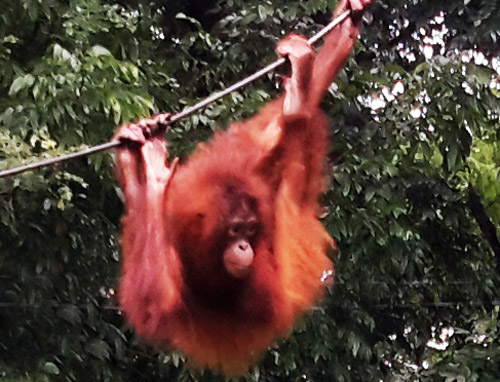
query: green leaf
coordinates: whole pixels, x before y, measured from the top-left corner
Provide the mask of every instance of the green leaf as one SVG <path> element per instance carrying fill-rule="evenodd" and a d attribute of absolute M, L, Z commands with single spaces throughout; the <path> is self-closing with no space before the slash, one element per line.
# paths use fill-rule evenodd
<path fill-rule="evenodd" d="M 105 342 L 101 340 L 96 340 L 92 342 L 85 346 L 85 351 L 98 359 L 102 361 L 109 358 L 110 356 L 109 349 L 109 345 Z"/>
<path fill-rule="evenodd" d="M 58 375 L 60 374 L 60 370 L 54 363 L 50 362 L 46 362 L 44 365 L 43 364 L 42 371 L 48 374 L 54 375 Z"/>
<path fill-rule="evenodd" d="M 89 53 L 90 55 L 95 57 L 106 56 L 112 56 L 111 52 L 107 49 L 104 47 L 100 45 L 95 45 L 89 49 Z"/>
<path fill-rule="evenodd" d="M 456 165 L 458 153 L 458 146 L 454 144 L 450 146 L 446 156 L 447 161 L 447 165 L 448 171 L 453 171 Z"/>
<path fill-rule="evenodd" d="M 78 308 L 76 307 L 66 306 L 68 307 L 62 307 L 58 312 L 58 316 L 63 319 L 72 324 L 78 324 L 82 322 L 81 318 L 81 314 Z"/>
<path fill-rule="evenodd" d="M 13 81 L 8 92 L 9 96 L 14 96 L 22 90 L 30 87 L 34 84 L 35 80 L 34 76 L 30 74 L 26 74 L 26 75 L 18 77 Z"/>

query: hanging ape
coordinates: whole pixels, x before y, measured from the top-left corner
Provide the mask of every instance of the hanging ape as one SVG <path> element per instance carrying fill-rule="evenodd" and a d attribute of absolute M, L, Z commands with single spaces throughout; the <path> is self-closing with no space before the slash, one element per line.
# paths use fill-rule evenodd
<path fill-rule="evenodd" d="M 327 143 L 326 118 L 318 108 L 321 98 L 350 53 L 358 34 L 357 22 L 351 16 L 331 32 L 319 54 L 315 54 L 304 37 L 293 34 L 278 43 L 277 53 L 290 59 L 293 74 L 284 81 L 285 95 L 264 107 L 255 117 L 243 122 L 233 123 L 226 132 L 217 132 L 211 142 L 200 147 L 184 165 L 167 164 L 167 151 L 164 137 L 164 115 L 121 126 L 114 137 L 124 142 L 116 154 L 126 205 L 126 215 L 123 219 L 123 271 L 120 290 L 121 307 L 139 335 L 159 345 L 165 344 L 181 350 L 194 364 L 230 374 L 245 372 L 265 349 L 290 331 L 296 318 L 309 308 L 323 293 L 322 274 L 333 269 L 326 252 L 335 244 L 317 218 L 320 209 L 318 198 L 325 187 L 324 168 Z M 371 0 L 341 0 L 335 16 L 350 8 L 357 19 Z"/>

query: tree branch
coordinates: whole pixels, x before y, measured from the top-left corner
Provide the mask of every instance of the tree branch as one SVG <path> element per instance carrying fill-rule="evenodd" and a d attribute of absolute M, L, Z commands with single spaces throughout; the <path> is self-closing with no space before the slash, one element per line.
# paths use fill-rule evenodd
<path fill-rule="evenodd" d="M 468 195 L 468 205 L 482 232 L 496 256 L 497 266 L 500 270 L 500 241 L 497 235 L 496 228 L 494 224 L 491 220 L 482 202 L 480 194 L 472 187 L 470 187 Z"/>

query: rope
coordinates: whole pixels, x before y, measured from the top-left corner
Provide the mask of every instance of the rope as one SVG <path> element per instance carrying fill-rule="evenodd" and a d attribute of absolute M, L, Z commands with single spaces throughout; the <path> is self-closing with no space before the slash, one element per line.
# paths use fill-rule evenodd
<path fill-rule="evenodd" d="M 286 58 L 282 57 L 273 62 L 260 70 L 238 82 L 221 91 L 214 93 L 203 100 L 171 116 L 170 121 L 166 124 L 170 124 L 191 115 L 219 99 L 243 87 L 277 68 L 286 62 Z M 0 171 L 0 178 L 11 176 L 39 168 L 57 164 L 66 161 L 104 151 L 120 146 L 123 143 L 117 139 L 71 153 L 48 159 L 35 162 L 29 164 Z M 312 45 L 314 44 L 327 34 L 350 15 L 351 11 L 348 10 L 337 17 L 307 41 Z"/>
<path fill-rule="evenodd" d="M 461 307 L 474 307 L 489 306 L 493 307 L 500 306 L 500 299 L 496 298 L 496 299 L 480 301 L 474 300 L 471 301 L 461 300 L 445 302 L 432 302 L 428 301 L 412 303 L 398 303 L 394 304 L 386 303 L 362 305 L 356 305 L 350 304 L 351 310 L 364 308 L 380 310 L 393 309 L 406 309 L 413 310 L 417 307 L 433 308 L 440 309 L 458 309 Z M 0 309 L 50 309 L 69 308 L 86 309 L 89 304 L 47 304 L 43 303 L 39 304 L 33 303 L 22 303 L 0 302 Z M 120 311 L 120 306 L 116 305 L 99 305 L 97 309 L 106 310 Z M 318 308 L 316 307 L 311 307 L 312 311 L 325 309 L 325 307 Z M 342 308 L 342 305 L 337 303 L 332 305 Z"/>

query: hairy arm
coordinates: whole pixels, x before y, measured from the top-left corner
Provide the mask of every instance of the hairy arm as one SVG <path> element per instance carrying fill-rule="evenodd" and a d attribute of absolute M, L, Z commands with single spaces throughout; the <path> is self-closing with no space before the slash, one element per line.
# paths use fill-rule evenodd
<path fill-rule="evenodd" d="M 148 130 L 150 126 L 157 126 L 157 121 L 149 120 L 142 120 L 135 124 L 127 124 L 120 127 L 115 135 L 116 139 L 123 140 L 124 144 L 117 150 L 117 162 L 120 181 L 125 195 L 126 214 L 123 220 L 123 270 L 120 293 L 121 306 L 128 318 L 135 326 L 139 334 L 147 338 L 161 339 L 164 325 L 161 321 L 164 314 L 178 308 L 180 299 L 180 267 L 178 257 L 172 246 L 167 242 L 168 230 L 164 216 L 164 195 L 170 181 L 173 169 L 166 165 L 167 153 L 166 142 L 162 134 L 152 133 Z"/>
<path fill-rule="evenodd" d="M 331 31 L 317 56 L 302 36 L 292 34 L 279 43 L 277 49 L 278 53 L 289 58 L 292 68 L 292 75 L 284 81 L 285 92 L 282 108 L 283 121 L 282 130 L 282 138 L 277 147 L 283 156 L 283 161 L 286 165 L 282 170 L 282 179 L 289 183 L 295 199 L 299 204 L 303 204 L 313 207 L 317 204 L 318 197 L 325 187 L 324 174 L 324 163 L 328 145 L 326 119 L 319 109 L 319 104 L 324 94 L 342 67 L 353 48 L 359 33 L 358 23 L 365 7 L 375 0 L 341 0 L 334 13 L 334 17 L 338 16 L 347 10 L 351 10 L 351 17 L 346 18 L 342 23 Z"/>

